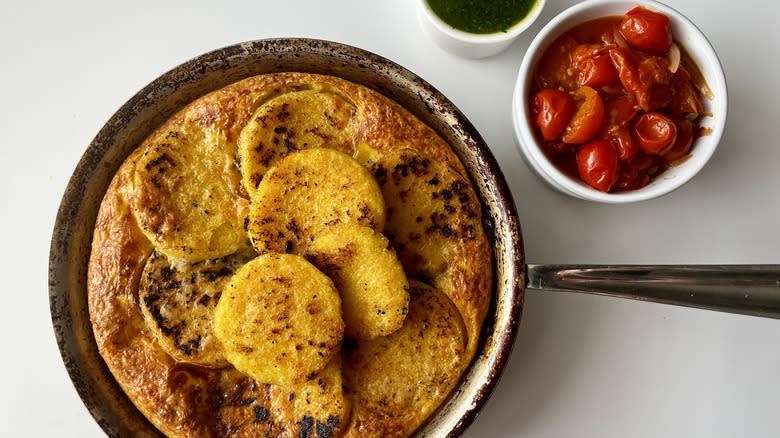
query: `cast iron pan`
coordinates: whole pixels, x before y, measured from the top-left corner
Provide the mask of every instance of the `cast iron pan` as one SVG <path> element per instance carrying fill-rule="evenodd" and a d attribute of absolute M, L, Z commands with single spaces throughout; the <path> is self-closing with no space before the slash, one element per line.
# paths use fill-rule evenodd
<path fill-rule="evenodd" d="M 338 43 L 308 39 L 269 39 L 243 43 L 216 50 L 193 59 L 164 74 L 136 94 L 111 117 L 88 147 L 77 166 L 65 191 L 55 223 L 50 251 L 49 282 L 50 305 L 55 334 L 64 363 L 84 404 L 107 435 L 114 437 L 150 437 L 161 435 L 133 405 L 117 384 L 98 353 L 88 314 L 86 289 L 87 267 L 93 230 L 99 205 L 112 177 L 124 160 L 148 134 L 176 111 L 202 95 L 249 76 L 271 72 L 296 71 L 334 75 L 371 88 L 398 102 L 447 140 L 466 168 L 482 202 L 485 227 L 493 244 L 494 286 L 491 308 L 485 322 L 477 354 L 460 384 L 434 417 L 417 432 L 417 436 L 458 436 L 467 428 L 487 400 L 506 364 L 515 338 L 522 310 L 525 269 L 520 229 L 511 193 L 491 152 L 471 123 L 450 101 L 425 81 L 403 67 L 370 52 Z"/>

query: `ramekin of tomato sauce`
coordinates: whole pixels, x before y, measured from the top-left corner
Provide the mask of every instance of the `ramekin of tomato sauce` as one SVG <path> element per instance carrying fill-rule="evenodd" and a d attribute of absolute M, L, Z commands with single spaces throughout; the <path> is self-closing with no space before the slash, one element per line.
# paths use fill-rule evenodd
<path fill-rule="evenodd" d="M 714 152 L 724 127 L 727 107 L 725 78 L 716 54 L 699 29 L 677 11 L 655 1 L 625 2 L 591 0 L 568 9 L 552 20 L 537 36 L 530 46 L 521 66 L 513 102 L 513 115 L 518 143 L 529 165 L 549 183 L 563 192 L 582 198 L 606 202 L 628 202 L 652 198 L 676 189 L 699 171 Z"/>

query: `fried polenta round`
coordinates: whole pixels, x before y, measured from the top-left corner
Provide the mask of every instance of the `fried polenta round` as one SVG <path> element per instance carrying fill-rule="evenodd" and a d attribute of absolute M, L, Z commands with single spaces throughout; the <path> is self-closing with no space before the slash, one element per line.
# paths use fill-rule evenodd
<path fill-rule="evenodd" d="M 133 180 L 135 191 L 132 204 L 135 216 L 143 232 L 156 248 L 170 257 L 193 261 L 217 258 L 231 254 L 246 245 L 247 239 L 242 227 L 249 201 L 239 196 L 240 176 L 235 168 L 233 152 L 222 132 L 193 125 L 188 127 L 178 127 L 156 133 L 142 145 L 143 150 L 136 165 Z"/>
<path fill-rule="evenodd" d="M 296 423 L 299 426 L 297 436 L 313 436 L 322 437 L 341 436 L 348 425 L 352 406 L 350 399 L 346 395 L 343 387 L 342 364 L 341 355 L 335 355 L 324 369 L 307 379 L 296 389 L 293 404 Z"/>
<path fill-rule="evenodd" d="M 289 388 L 322 370 L 340 347 L 343 337 L 344 323 L 342 319 L 341 300 L 331 280 L 303 258 L 296 255 L 274 253 L 259 256 L 241 267 L 232 277 L 216 307 L 214 318 L 214 332 L 223 345 L 226 358 L 234 367 L 260 382 L 278 385 Z"/>
<path fill-rule="evenodd" d="M 352 224 L 331 227 L 315 238 L 305 256 L 310 261 L 333 280 L 341 296 L 345 323 L 345 335 L 359 339 L 372 339 L 379 336 L 386 336 L 402 327 L 408 308 L 409 295 L 406 275 L 387 239 L 370 228 Z"/>
<path fill-rule="evenodd" d="M 190 363 L 208 367 L 221 367 L 227 365 L 220 342 L 214 336 L 212 328 L 214 310 L 228 281 L 235 271 L 252 256 L 248 252 L 219 259 L 194 262 L 171 260 L 159 251 L 155 251 L 146 262 L 139 284 L 139 302 L 146 324 L 162 348 L 178 362 Z"/>
<path fill-rule="evenodd" d="M 345 395 L 342 383 L 341 355 L 336 355 L 322 370 L 292 389 L 259 382 L 232 368 L 226 368 L 221 374 L 217 384 L 220 389 L 221 396 L 217 400 L 214 415 L 216 436 L 245 437 L 341 437 L 349 422 L 351 411 L 351 400 Z"/>
<path fill-rule="evenodd" d="M 353 137 L 355 129 L 353 116 L 356 110 L 355 105 L 342 95 L 331 88 L 320 85 L 313 89 L 287 92 L 271 99 L 259 107 L 242 131 L 238 139 L 238 152 L 243 184 L 250 196 L 254 194 L 268 169 L 291 152 L 307 148 L 326 147 L 338 150 L 350 155 L 354 153 Z"/>
<path fill-rule="evenodd" d="M 266 174 L 252 198 L 249 214 L 248 230 L 253 244 L 260 254 L 271 252 L 302 254 L 313 239 L 326 229 L 340 224 L 353 223 L 381 231 L 385 221 L 385 206 L 381 190 L 368 170 L 348 155 L 332 149 L 318 148 L 299 151 L 288 155 Z"/>
<path fill-rule="evenodd" d="M 351 424 L 345 436 L 354 437 L 406 437 L 416 430 L 449 394 L 458 382 L 463 363 L 469 359 L 465 354 L 467 333 L 458 310 L 447 296 L 434 288 L 418 281 L 411 280 L 410 305 L 408 314 L 402 328 L 387 337 L 381 337 L 368 341 L 358 341 L 347 351 L 344 365 L 345 381 L 348 389 L 355 399 Z"/>
<path fill-rule="evenodd" d="M 485 275 L 491 264 L 490 252 L 481 223 L 481 207 L 469 180 L 442 162 L 429 158 L 418 150 L 398 149 L 380 156 L 373 164 L 372 171 L 381 187 L 387 208 L 385 231 L 408 275 L 427 279 L 452 300 L 462 314 L 469 336 L 468 351 L 471 355 L 476 349 L 481 324 L 487 309 L 489 296 L 483 293 L 490 288 L 490 276 Z"/>
<path fill-rule="evenodd" d="M 481 226 L 479 222 L 479 203 L 467 179 L 445 165 L 433 160 L 414 150 L 404 149 L 382 155 L 374 164 L 373 172 L 381 187 L 387 208 L 386 233 L 392 237 L 392 241 L 406 270 L 411 274 L 432 279 L 445 271 L 452 259 L 454 247 L 461 240 L 473 240 Z"/>
<path fill-rule="evenodd" d="M 213 433 L 209 436 L 240 437 L 262 437 L 295 436 L 291 412 L 292 403 L 288 400 L 290 392 L 280 387 L 265 383 L 258 382 L 245 374 L 231 367 L 226 367 L 220 373 L 214 385 L 215 403 L 209 418 L 213 423 Z"/>

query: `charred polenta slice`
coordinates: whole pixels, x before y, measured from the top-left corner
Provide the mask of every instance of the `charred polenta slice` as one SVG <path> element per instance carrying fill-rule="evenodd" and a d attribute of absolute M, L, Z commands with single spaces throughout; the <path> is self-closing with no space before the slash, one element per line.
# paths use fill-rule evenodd
<path fill-rule="evenodd" d="M 479 205 L 468 181 L 459 174 L 441 163 L 432 160 L 413 150 L 402 149 L 384 155 L 373 165 L 373 172 L 381 186 L 387 208 L 386 234 L 390 236 L 406 271 L 411 274 L 433 279 L 444 271 L 452 260 L 454 247 L 460 241 L 474 239 L 479 228 Z"/>
<path fill-rule="evenodd" d="M 155 251 L 148 259 L 141 277 L 139 288 L 139 302 L 146 323 L 162 348 L 177 361 L 211 367 L 220 367 L 227 364 L 221 345 L 213 334 L 212 326 L 214 310 L 225 286 L 238 267 L 251 258 L 249 253 L 233 255 L 221 259 L 193 262 L 171 260 L 159 251 Z"/>
<path fill-rule="evenodd" d="M 217 435 L 241 438 L 246 437 L 340 437 L 349 423 L 351 403 L 344 393 L 342 384 L 341 355 L 336 355 L 325 368 L 293 389 L 258 382 L 238 371 L 231 369 L 224 369 L 218 382 L 222 395 L 217 401 L 215 414 Z"/>
<path fill-rule="evenodd" d="M 211 416 L 214 424 L 214 431 L 213 436 L 228 437 L 262 437 L 295 436 L 292 431 L 292 418 L 289 399 L 290 392 L 274 385 L 258 382 L 245 374 L 229 366 L 221 372 L 216 382 L 216 398 Z"/>
<path fill-rule="evenodd" d="M 358 339 L 369 339 L 390 334 L 402 326 L 408 307 L 408 282 L 403 269 L 388 241 L 384 236 L 367 227 L 351 224 L 331 227 L 318 236 L 312 243 L 305 257 L 333 280 L 341 295 L 345 324 L 345 334 Z"/>
<path fill-rule="evenodd" d="M 382 189 L 387 208 L 385 231 L 397 253 L 407 275 L 427 279 L 450 298 L 461 312 L 468 332 L 468 356 L 476 350 L 481 325 L 488 306 L 490 283 L 491 257 L 485 234 L 482 228 L 479 202 L 469 181 L 450 167 L 415 150 L 399 149 L 380 156 L 371 167 Z"/>
<path fill-rule="evenodd" d="M 217 258 L 233 253 L 248 242 L 242 227 L 249 201 L 240 197 L 238 193 L 240 175 L 235 167 L 232 149 L 227 146 L 227 140 L 220 131 L 205 129 L 198 126 L 189 126 L 159 132 L 144 143 L 141 155 L 135 167 L 133 209 L 139 225 L 146 236 L 158 250 L 171 257 L 194 261 Z"/>
<path fill-rule="evenodd" d="M 267 254 L 258 257 L 239 268 L 223 292 L 215 311 L 214 332 L 222 343 L 227 360 L 239 370 L 259 381 L 289 388 L 322 370 L 340 347 L 343 337 L 344 324 L 342 318 L 340 298 L 330 279 L 300 256 L 285 254 Z"/>
<path fill-rule="evenodd" d="M 353 119 L 356 108 L 348 99 L 328 88 L 312 89 L 288 92 L 274 98 L 260 106 L 248 123 L 242 130 L 238 140 L 238 147 L 243 185 L 251 196 L 257 189 L 263 177 L 270 167 L 293 151 L 307 148 L 326 147 L 339 150 L 350 155 L 354 154 L 353 137 L 355 129 Z"/>
<path fill-rule="evenodd" d="M 296 436 L 303 437 L 323 437 L 340 436 L 348 425 L 351 411 L 351 403 L 344 393 L 342 378 L 342 363 L 340 355 L 336 355 L 327 365 L 324 369 L 305 381 L 297 388 L 293 400 L 294 412 L 297 427 Z"/>
<path fill-rule="evenodd" d="M 450 392 L 458 381 L 465 356 L 466 332 L 459 312 L 447 296 L 433 288 L 418 281 L 411 281 L 410 308 L 402 328 L 389 336 L 367 341 L 357 341 L 346 354 L 345 365 L 345 382 L 354 399 L 352 423 L 346 435 L 352 437 L 405 437 L 412 433 L 438 406 Z"/>
<path fill-rule="evenodd" d="M 257 191 L 252 197 L 249 215 L 248 232 L 255 247 L 260 253 L 273 252 L 302 254 L 310 241 L 327 228 L 343 223 L 354 223 L 382 231 L 385 219 L 385 208 L 381 190 L 368 170 L 348 155 L 331 149 L 318 148 L 299 151 L 289 155 L 282 160 L 265 175 Z"/>

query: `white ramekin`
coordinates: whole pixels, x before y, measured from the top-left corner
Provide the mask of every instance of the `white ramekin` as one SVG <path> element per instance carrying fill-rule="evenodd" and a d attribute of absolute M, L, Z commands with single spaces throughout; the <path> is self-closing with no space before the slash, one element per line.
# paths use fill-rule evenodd
<path fill-rule="evenodd" d="M 500 32 L 488 34 L 478 34 L 461 31 L 449 25 L 435 14 L 426 0 L 418 0 L 418 14 L 420 23 L 425 32 L 440 46 L 446 50 L 459 56 L 467 58 L 482 58 L 494 55 L 504 50 L 524 31 L 537 19 L 544 6 L 546 0 L 538 0 L 526 17 L 504 32 Z"/>
<path fill-rule="evenodd" d="M 587 0 L 561 12 L 543 27 L 531 43 L 520 66 L 513 95 L 512 114 L 516 142 L 528 166 L 551 186 L 564 193 L 582 199 L 607 203 L 625 203 L 651 199 L 673 191 L 688 181 L 704 167 L 716 149 L 725 128 L 727 115 L 727 84 L 721 64 L 712 46 L 704 35 L 691 20 L 671 7 L 652 0 L 619 1 L 609 0 Z M 581 181 L 570 177 L 559 170 L 546 157 L 534 132 L 534 125 L 530 105 L 531 80 L 535 72 L 537 62 L 553 41 L 577 24 L 599 17 L 621 15 L 637 5 L 665 14 L 669 17 L 675 42 L 684 48 L 698 67 L 714 96 L 711 100 L 703 99 L 704 111 L 713 114 L 702 119 L 701 126 L 711 129 L 709 134 L 696 139 L 690 157 L 682 163 L 671 167 L 642 189 L 617 193 L 605 193 L 592 188 Z"/>

